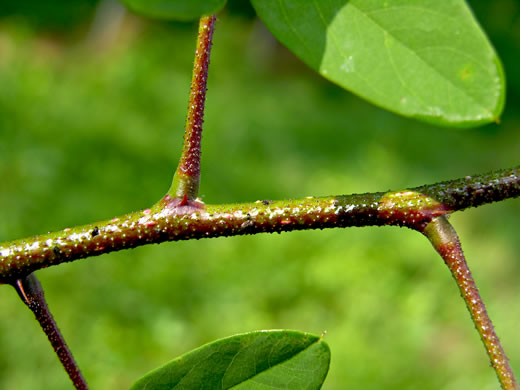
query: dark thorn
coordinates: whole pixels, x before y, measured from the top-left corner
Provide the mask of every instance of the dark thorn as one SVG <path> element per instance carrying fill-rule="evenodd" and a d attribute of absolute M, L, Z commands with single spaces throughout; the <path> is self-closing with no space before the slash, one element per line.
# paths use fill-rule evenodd
<path fill-rule="evenodd" d="M 15 289 L 24 303 L 28 306 L 30 305 L 29 299 L 26 294 L 23 286 L 23 282 L 22 279 L 17 279 L 15 283 L 16 283 Z"/>

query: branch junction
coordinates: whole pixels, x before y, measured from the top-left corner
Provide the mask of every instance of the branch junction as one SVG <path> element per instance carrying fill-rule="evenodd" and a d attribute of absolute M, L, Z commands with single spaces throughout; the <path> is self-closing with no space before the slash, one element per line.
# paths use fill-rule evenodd
<path fill-rule="evenodd" d="M 355 226 L 379 226 L 388 225 L 403 226 L 422 231 L 433 218 L 471 207 L 520 196 L 520 167 L 496 172 L 399 191 L 322 197 L 307 197 L 302 199 L 275 201 L 260 200 L 252 203 L 213 205 L 207 205 L 198 200 L 187 200 L 167 195 L 151 208 L 108 220 L 0 244 L 0 281 L 7 283 L 25 276 L 36 270 L 65 262 L 147 244 L 181 240 L 310 229 L 318 229 Z"/>

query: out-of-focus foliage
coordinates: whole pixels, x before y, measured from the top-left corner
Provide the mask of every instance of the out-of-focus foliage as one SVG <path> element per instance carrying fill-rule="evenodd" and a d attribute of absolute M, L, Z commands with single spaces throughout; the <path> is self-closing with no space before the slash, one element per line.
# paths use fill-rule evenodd
<path fill-rule="evenodd" d="M 127 389 L 139 376 L 184 353 L 214 339 L 257 329 L 291 328 L 320 334 L 326 329 L 333 360 L 323 389 L 413 389 L 497 388 L 496 379 L 455 285 L 444 265 L 425 239 L 412 231 L 388 227 L 305 232 L 171 243 L 144 247 L 38 271 L 51 307 L 93 389 Z M 47 33 L 51 28 L 18 15 L 0 20 L 0 242 L 108 217 L 151 205 L 168 190 L 181 148 L 196 32 L 196 24 L 155 23 L 124 13 L 104 2 L 102 8 L 115 15 L 104 23 L 101 11 L 87 15 L 65 34 Z M 205 120 L 201 193 L 206 203 L 230 202 L 397 189 L 517 165 L 520 146 L 518 100 L 520 88 L 520 8 L 516 1 L 475 2 L 475 12 L 503 59 L 508 79 L 508 101 L 502 123 L 460 133 L 432 127 L 379 110 L 321 79 L 277 43 L 259 22 L 233 10 L 221 13 L 215 36 Z M 476 279 L 516 372 L 520 372 L 520 341 L 518 334 L 520 283 L 519 200 L 513 200 L 457 214 L 450 218 L 460 235 Z M 70 383 L 35 321 L 11 288 L 0 287 L 0 388 L 32 389 L 37 388 L 70 389 Z"/>
<path fill-rule="evenodd" d="M 224 6 L 227 0 L 192 0 L 188 1 L 184 0 L 120 0 L 131 9 L 140 14 L 156 18 L 168 20 L 194 20 L 200 18 L 201 16 L 211 14 L 220 11 Z"/>
<path fill-rule="evenodd" d="M 19 23 L 27 23 L 30 29 L 41 29 L 55 31 L 64 31 L 77 29 L 79 25 L 83 25 L 88 22 L 94 12 L 99 0 L 78 0 L 74 1 L 62 0 L 43 1 L 37 0 L 2 0 L 0 7 L 0 18 L 4 19 L 13 18 Z"/>

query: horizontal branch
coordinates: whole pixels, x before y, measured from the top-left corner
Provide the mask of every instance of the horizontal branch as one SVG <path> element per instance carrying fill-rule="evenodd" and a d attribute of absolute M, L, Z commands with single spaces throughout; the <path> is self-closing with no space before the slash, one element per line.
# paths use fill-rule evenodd
<path fill-rule="evenodd" d="M 435 217 L 497 201 L 520 196 L 520 166 L 512 169 L 496 171 L 491 173 L 399 191 L 323 197 L 307 197 L 302 199 L 279 201 L 258 201 L 251 203 L 216 205 L 206 205 L 198 200 L 185 201 L 168 195 L 151 208 L 129 214 L 109 220 L 0 244 L 0 281 L 9 283 L 39 269 L 78 259 L 153 243 L 181 240 L 310 229 L 318 229 L 339 227 L 396 225 L 421 230 Z"/>

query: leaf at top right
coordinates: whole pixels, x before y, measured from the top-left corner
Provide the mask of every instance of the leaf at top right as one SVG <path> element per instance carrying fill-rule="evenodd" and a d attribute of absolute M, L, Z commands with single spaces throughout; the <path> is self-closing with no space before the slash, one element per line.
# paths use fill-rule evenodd
<path fill-rule="evenodd" d="M 492 46 L 464 0 L 251 0 L 258 15 L 277 38 L 305 62 L 327 79 L 379 106 L 402 115 L 445 126 L 470 127 L 497 121 L 504 107 L 505 84 L 502 66 Z"/>

